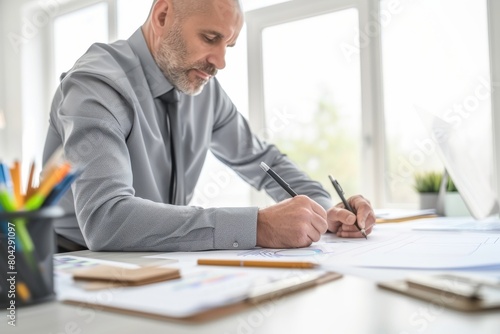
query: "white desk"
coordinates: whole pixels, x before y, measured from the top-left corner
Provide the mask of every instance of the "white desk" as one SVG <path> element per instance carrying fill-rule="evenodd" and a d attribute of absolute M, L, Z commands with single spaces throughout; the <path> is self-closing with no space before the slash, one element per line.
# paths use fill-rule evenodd
<path fill-rule="evenodd" d="M 1 311 L 0 333 L 92 334 L 105 333 L 192 333 L 215 334 L 294 333 L 389 333 L 399 334 L 422 333 L 500 333 L 500 311 L 471 314 L 445 309 L 428 302 L 421 301 L 377 288 L 373 281 L 345 274 L 341 279 L 310 289 L 292 294 L 228 316 L 200 324 L 189 324 L 155 320 L 95 309 L 85 308 L 53 302 L 17 309 L 17 327 L 8 326 L 5 309 Z M 146 253 L 95 253 L 84 251 L 67 254 L 140 264 L 166 264 L 169 260 L 148 259 L 142 258 Z"/>

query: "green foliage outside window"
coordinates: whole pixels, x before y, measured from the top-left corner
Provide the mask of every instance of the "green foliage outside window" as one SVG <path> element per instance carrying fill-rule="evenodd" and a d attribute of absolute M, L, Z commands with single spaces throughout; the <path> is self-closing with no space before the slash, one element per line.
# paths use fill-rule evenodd
<path fill-rule="evenodd" d="M 294 133 L 295 137 L 289 136 L 282 136 L 274 139 L 274 143 L 295 163 L 309 175 L 312 179 L 322 183 L 326 190 L 334 194 L 328 175 L 331 174 L 339 180 L 344 190 L 348 196 L 359 192 L 359 150 L 360 140 L 351 134 L 360 132 L 358 130 L 354 131 L 347 126 L 333 104 L 325 99 L 318 101 L 318 106 L 312 121 L 305 124 L 300 124 L 300 131 Z"/>

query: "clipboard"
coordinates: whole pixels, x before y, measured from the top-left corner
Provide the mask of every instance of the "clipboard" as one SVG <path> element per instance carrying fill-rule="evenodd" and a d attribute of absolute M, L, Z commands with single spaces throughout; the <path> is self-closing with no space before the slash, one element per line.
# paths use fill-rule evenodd
<path fill-rule="evenodd" d="M 477 278 L 452 274 L 439 274 L 435 275 L 425 275 L 411 277 L 404 280 L 378 283 L 378 287 L 388 290 L 396 292 L 456 310 L 466 312 L 473 312 L 500 309 L 500 282 L 487 281 Z"/>
<path fill-rule="evenodd" d="M 245 310 L 259 304 L 278 299 L 286 295 L 339 279 L 343 275 L 333 272 L 307 273 L 300 276 L 296 276 L 256 286 L 255 288 L 250 290 L 244 298 L 219 306 L 202 309 L 198 312 L 187 316 L 170 316 L 161 312 L 148 311 L 143 309 L 109 304 L 104 300 L 99 302 L 95 301 L 91 302 L 82 298 L 67 298 L 62 300 L 63 303 L 76 306 L 108 311 L 160 320 L 189 323 L 199 323 L 213 320 L 231 314 Z"/>
<path fill-rule="evenodd" d="M 424 214 L 422 215 L 408 216 L 404 217 L 392 218 L 376 218 L 376 222 L 377 224 L 382 223 L 391 223 L 406 222 L 416 220 L 418 219 L 435 218 L 439 216 L 435 214 Z"/>
<path fill-rule="evenodd" d="M 399 209 L 376 209 L 375 212 L 376 219 L 376 223 L 391 223 L 404 222 L 411 221 L 419 219 L 432 218 L 438 217 L 434 209 L 413 210 Z"/>

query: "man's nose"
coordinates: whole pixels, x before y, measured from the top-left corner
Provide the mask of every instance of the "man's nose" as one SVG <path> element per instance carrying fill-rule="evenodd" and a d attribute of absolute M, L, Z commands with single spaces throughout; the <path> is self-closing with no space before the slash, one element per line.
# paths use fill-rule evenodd
<path fill-rule="evenodd" d="M 225 58 L 226 51 L 226 47 L 227 46 L 223 45 L 221 46 L 213 49 L 212 53 L 210 54 L 208 58 L 208 62 L 215 66 L 218 70 L 224 69 L 226 65 Z"/>

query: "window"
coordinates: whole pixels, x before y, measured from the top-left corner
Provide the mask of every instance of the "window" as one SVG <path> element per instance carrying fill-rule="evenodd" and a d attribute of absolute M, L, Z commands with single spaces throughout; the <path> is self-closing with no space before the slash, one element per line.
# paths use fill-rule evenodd
<path fill-rule="evenodd" d="M 108 5 L 102 2 L 73 11 L 55 18 L 53 25 L 54 51 L 54 76 L 56 80 L 53 85 L 55 88 L 59 83 L 59 78 L 62 73 L 70 69 L 78 58 L 83 55 L 90 45 L 96 42 L 106 43 L 108 40 Z"/>
<path fill-rule="evenodd" d="M 486 136 L 479 147 L 465 144 L 459 149 L 464 156 L 471 156 L 470 161 L 487 161 L 485 154 L 491 156 L 491 99 L 488 50 L 487 1 L 448 0 L 436 1 L 429 0 L 413 1 L 402 0 L 396 15 L 384 22 L 382 40 L 385 114 L 386 126 L 387 168 L 385 174 L 387 190 L 387 202 L 410 204 L 418 202 L 413 187 L 413 176 L 415 172 L 427 170 L 442 171 L 444 167 L 438 154 L 437 144 L 427 130 L 431 127 L 422 120 L 422 116 L 433 115 L 440 117 L 465 136 Z M 387 11 L 391 0 L 382 0 L 381 5 L 382 11 Z"/>
<path fill-rule="evenodd" d="M 377 146 L 377 133 L 382 133 L 374 115 L 380 111 L 381 105 L 377 99 L 381 85 L 378 69 L 374 65 L 379 56 L 377 33 L 366 47 L 359 45 L 360 33 L 370 22 L 370 17 L 378 14 L 378 6 L 369 1 L 321 1 L 294 0 L 246 13 L 249 36 L 249 87 L 250 117 L 253 128 L 263 139 L 277 143 L 285 153 L 314 179 L 324 184 L 327 191 L 332 191 L 327 175 L 332 174 L 341 181 L 347 194 L 362 193 L 372 199 L 377 183 L 374 175 L 379 162 L 384 160 L 374 152 Z M 269 199 L 256 196 L 256 203 L 269 203 Z M 287 124 L 275 125 L 280 118 Z"/>
<path fill-rule="evenodd" d="M 327 175 L 332 174 L 341 181 L 347 194 L 360 193 L 361 139 L 361 91 L 359 54 L 347 59 L 338 45 L 353 40 L 355 29 L 358 25 L 358 11 L 352 8 L 269 27 L 263 30 L 263 68 L 266 128 L 259 133 L 265 139 L 274 143 L 315 180 L 322 182 L 327 190 L 332 188 Z"/>
<path fill-rule="evenodd" d="M 487 12 L 487 0 L 475 1 L 390 0 L 374 1 L 313 1 L 295 0 L 247 13 L 247 22 L 252 49 L 249 53 L 250 111 L 253 127 L 277 143 L 314 178 L 327 184 L 324 177 L 328 172 L 336 174 L 345 186 L 347 193 L 360 192 L 366 195 L 376 207 L 415 207 L 418 203 L 416 193 L 413 189 L 413 174 L 425 170 L 443 170 L 443 163 L 429 137 L 429 125 L 425 125 L 419 115 L 423 111 L 462 124 L 462 129 L 470 134 L 481 132 L 481 149 L 468 148 L 468 156 L 491 163 L 491 153 L 491 92 L 489 70 Z M 270 124 L 279 112 L 290 116 L 286 130 L 267 132 Z M 337 137 L 332 136 L 333 129 L 344 130 L 348 135 L 341 134 Z M 310 77 L 318 72 L 318 67 L 324 71 L 318 75 L 319 81 Z M 319 44 L 313 42 L 318 35 L 325 37 Z M 317 155 L 314 150 L 322 146 L 326 149 Z M 337 171 L 338 166 L 343 164 L 351 168 Z M 334 54 L 341 49 L 345 59 Z M 343 147 L 349 152 L 335 151 Z M 323 26 L 314 26 L 324 19 Z M 317 117 L 323 109 L 323 118 Z M 313 57 L 314 62 L 306 62 Z"/>

